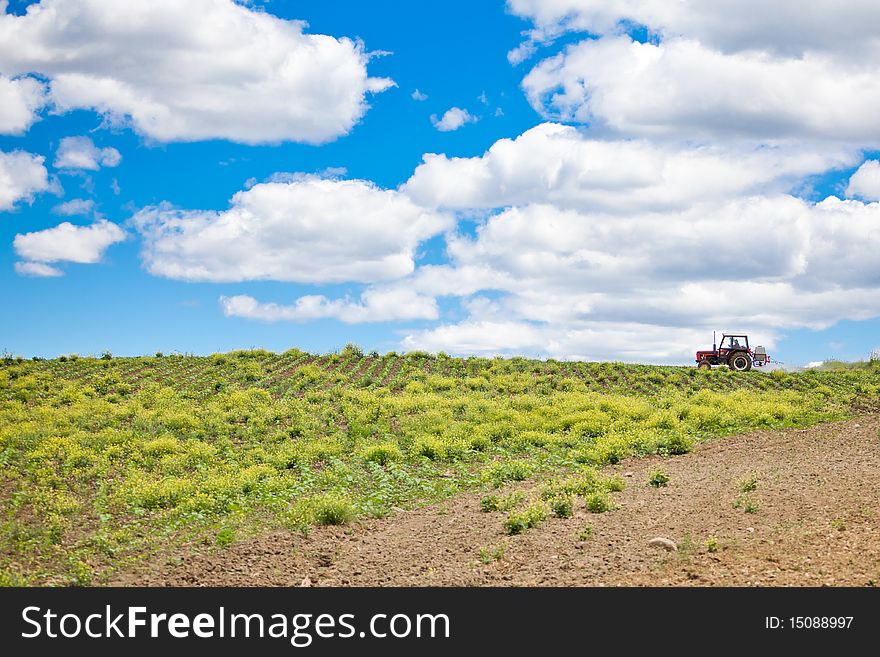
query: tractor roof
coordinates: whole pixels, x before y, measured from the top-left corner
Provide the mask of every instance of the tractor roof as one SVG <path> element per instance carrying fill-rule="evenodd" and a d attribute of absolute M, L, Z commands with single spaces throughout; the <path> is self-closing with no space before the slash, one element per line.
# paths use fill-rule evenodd
<path fill-rule="evenodd" d="M 747 337 L 747 334 L 726 333 L 722 333 L 722 337 Z"/>

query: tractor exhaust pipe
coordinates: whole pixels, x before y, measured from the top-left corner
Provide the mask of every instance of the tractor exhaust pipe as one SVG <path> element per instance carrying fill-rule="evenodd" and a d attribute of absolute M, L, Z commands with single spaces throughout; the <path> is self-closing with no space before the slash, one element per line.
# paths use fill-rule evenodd
<path fill-rule="evenodd" d="M 713 351 L 717 351 L 716 333 L 717 332 L 713 331 Z"/>

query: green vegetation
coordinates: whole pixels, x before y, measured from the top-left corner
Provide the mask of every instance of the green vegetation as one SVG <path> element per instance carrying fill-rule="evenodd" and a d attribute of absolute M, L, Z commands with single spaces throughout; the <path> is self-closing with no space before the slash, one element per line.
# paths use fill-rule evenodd
<path fill-rule="evenodd" d="M 481 499 L 481 511 L 485 512 L 502 511 L 508 511 L 520 505 L 525 499 L 525 495 L 520 492 L 514 492 L 504 496 L 500 496 L 492 494 L 485 496 Z"/>
<path fill-rule="evenodd" d="M 560 518 L 570 518 L 573 514 L 573 501 L 571 496 L 561 496 L 551 499 L 550 504 L 551 510 L 554 516 Z"/>
<path fill-rule="evenodd" d="M 749 429 L 804 426 L 849 415 L 853 409 L 878 408 L 880 368 L 770 373 L 697 372 L 695 368 L 434 356 L 422 353 L 367 355 L 352 345 L 339 353 L 317 356 L 293 349 L 282 354 L 253 350 L 199 357 L 171 354 L 134 358 L 111 355 L 35 361 L 4 355 L 0 369 L 0 583 L 79 584 L 103 582 L 116 570 L 193 541 L 220 547 L 258 533 L 285 528 L 302 532 L 317 524 L 340 524 L 441 500 L 463 490 L 491 491 L 510 482 L 541 479 L 540 500 L 515 510 L 525 499 L 497 506 L 515 518 L 510 527 L 534 526 L 555 499 L 580 497 L 591 511 L 607 511 L 624 481 L 602 475 L 601 468 L 633 455 L 686 453 L 696 442 Z"/>
<path fill-rule="evenodd" d="M 658 488 L 667 486 L 670 479 L 662 470 L 658 469 L 653 471 L 648 480 L 649 485 L 653 487 Z"/>
<path fill-rule="evenodd" d="M 504 529 L 511 535 L 519 534 L 530 528 L 535 527 L 547 517 L 547 511 L 546 507 L 542 502 L 536 501 L 524 509 L 511 511 L 503 524 Z"/>
<path fill-rule="evenodd" d="M 216 542 L 218 546 L 225 547 L 235 542 L 235 532 L 234 528 L 226 527 L 217 532 L 216 537 Z"/>
<path fill-rule="evenodd" d="M 587 495 L 585 499 L 586 509 L 592 513 L 603 513 L 613 509 L 613 504 L 607 495 L 599 492 L 595 492 Z"/>
<path fill-rule="evenodd" d="M 576 539 L 580 542 L 584 542 L 588 540 L 592 536 L 593 532 L 593 527 L 587 524 L 578 534 Z"/>
<path fill-rule="evenodd" d="M 501 544 L 493 548 L 482 547 L 479 551 L 479 557 L 482 564 L 487 565 L 502 560 L 507 548 L 507 544 Z"/>
<path fill-rule="evenodd" d="M 880 370 L 880 349 L 872 352 L 867 360 L 855 361 L 827 360 L 822 362 L 816 369 L 823 371 L 850 370 Z"/>
<path fill-rule="evenodd" d="M 757 487 L 758 478 L 756 473 L 754 473 L 749 477 L 741 482 L 740 481 L 739 487 L 742 493 L 746 493 L 755 491 Z"/>
<path fill-rule="evenodd" d="M 742 509 L 746 513 L 752 514 L 758 512 L 759 508 L 759 503 L 751 498 L 739 498 L 733 503 L 734 508 L 738 509 Z"/>

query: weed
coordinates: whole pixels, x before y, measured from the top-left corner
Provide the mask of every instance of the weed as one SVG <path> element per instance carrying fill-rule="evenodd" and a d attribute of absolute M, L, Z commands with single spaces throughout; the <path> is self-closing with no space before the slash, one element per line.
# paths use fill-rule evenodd
<path fill-rule="evenodd" d="M 757 487 L 758 478 L 756 473 L 753 473 L 750 477 L 744 480 L 739 484 L 739 488 L 743 493 L 747 493 L 755 491 Z"/>
<path fill-rule="evenodd" d="M 519 534 L 530 528 L 534 527 L 546 518 L 547 514 L 547 510 L 543 503 L 535 502 L 524 509 L 512 511 L 504 521 L 503 526 L 507 533 L 512 535 Z"/>
<path fill-rule="evenodd" d="M 313 512 L 315 520 L 319 525 L 341 525 L 350 521 L 354 515 L 354 510 L 350 502 L 345 498 L 341 496 L 332 494 L 328 494 L 312 499 Z"/>
<path fill-rule="evenodd" d="M 590 538 L 593 534 L 593 526 L 587 525 L 579 532 L 577 536 L 577 541 L 584 542 Z"/>
<path fill-rule="evenodd" d="M 485 496 L 481 499 L 481 509 L 483 512 L 502 511 L 508 511 L 518 506 L 524 501 L 525 497 L 523 493 L 519 492 L 513 492 L 501 497 L 493 494 Z"/>
<path fill-rule="evenodd" d="M 595 492 L 587 495 L 585 499 L 586 509 L 592 513 L 603 513 L 607 511 L 612 510 L 613 506 L 607 494 Z"/>
<path fill-rule="evenodd" d="M 658 449 L 661 454 L 670 455 L 681 455 L 690 452 L 693 447 L 693 439 L 683 434 L 677 433 L 669 436 L 661 443 Z"/>
<path fill-rule="evenodd" d="M 718 538 L 712 536 L 705 540 L 705 546 L 708 552 L 713 553 L 718 551 L 719 547 Z"/>
<path fill-rule="evenodd" d="M 479 551 L 479 560 L 485 565 L 502 560 L 507 548 L 507 544 L 501 544 L 492 548 L 482 547 Z"/>
<path fill-rule="evenodd" d="M 94 569 L 87 563 L 78 559 L 74 559 L 69 567 L 69 573 L 67 580 L 71 586 L 83 587 L 88 586 L 92 583 L 94 576 Z"/>
<path fill-rule="evenodd" d="M 667 486 L 670 480 L 669 476 L 665 474 L 662 470 L 658 469 L 653 471 L 648 480 L 649 485 L 655 488 L 658 488 Z"/>
<path fill-rule="evenodd" d="M 756 513 L 759 509 L 759 503 L 749 498 L 738 498 L 733 505 L 735 509 L 742 509 L 746 513 Z"/>
<path fill-rule="evenodd" d="M 530 465 L 523 461 L 511 461 L 507 462 L 499 463 L 494 464 L 488 468 L 485 474 L 488 480 L 498 487 L 502 486 L 504 483 L 512 481 L 522 481 L 530 477 L 532 473 L 532 469 Z"/>
<path fill-rule="evenodd" d="M 224 527 L 218 531 L 215 537 L 216 544 L 220 547 L 226 547 L 230 545 L 235 541 L 236 535 L 235 529 L 232 527 Z"/>
<path fill-rule="evenodd" d="M 393 461 L 397 461 L 401 459 L 403 455 L 399 447 L 393 443 L 387 442 L 368 446 L 364 451 L 364 459 L 378 464 L 384 466 Z"/>
<path fill-rule="evenodd" d="M 696 549 L 696 545 L 690 535 L 685 535 L 677 542 L 677 552 L 678 556 L 690 556 Z"/>
<path fill-rule="evenodd" d="M 605 481 L 605 485 L 606 489 L 610 492 L 620 492 L 624 490 L 626 486 L 626 482 L 622 477 L 618 476 L 613 477 L 609 478 Z"/>
<path fill-rule="evenodd" d="M 553 516 L 560 518 L 570 518 L 573 514 L 573 501 L 571 496 L 560 496 L 550 500 L 550 506 Z"/>

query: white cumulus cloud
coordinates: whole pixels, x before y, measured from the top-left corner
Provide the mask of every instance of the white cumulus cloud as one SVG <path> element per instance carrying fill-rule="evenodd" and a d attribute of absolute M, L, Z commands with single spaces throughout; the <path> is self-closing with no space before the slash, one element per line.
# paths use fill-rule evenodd
<path fill-rule="evenodd" d="M 647 210 L 626 215 L 560 209 L 551 205 L 530 205 L 511 208 L 489 218 L 473 237 L 463 236 L 449 241 L 450 264 L 435 272 L 417 272 L 411 285 L 421 293 L 461 298 L 467 318 L 408 334 L 403 344 L 410 348 L 464 352 L 506 353 L 511 350 L 547 356 L 685 362 L 698 337 L 714 329 L 750 331 L 769 346 L 788 328 L 825 328 L 842 319 L 861 320 L 880 315 L 880 259 L 880 204 L 829 198 L 816 205 L 788 195 L 774 195 L 695 204 L 683 210 L 652 212 Z"/>
<path fill-rule="evenodd" d="M 49 272 L 48 268 L 42 268 L 32 263 L 43 263 L 68 262 L 90 264 L 99 262 L 108 247 L 125 239 L 125 233 L 119 226 L 106 220 L 101 220 L 87 226 L 79 226 L 66 221 L 50 229 L 15 235 L 13 246 L 16 254 L 27 262 L 21 265 L 20 272 L 32 275 L 40 271 Z"/>
<path fill-rule="evenodd" d="M 454 131 L 469 123 L 473 123 L 479 120 L 466 110 L 457 107 L 453 107 L 448 110 L 439 118 L 435 115 L 431 115 L 431 122 L 438 131 L 445 132 Z"/>
<path fill-rule="evenodd" d="M 0 74 L 0 134 L 19 135 L 24 134 L 27 130 L 37 119 L 37 113 L 46 104 L 46 90 L 42 83 L 32 78 L 25 77 L 12 79 Z"/>
<path fill-rule="evenodd" d="M 103 167 L 117 167 L 121 161 L 121 155 L 118 150 L 112 147 L 98 148 L 94 143 L 91 138 L 83 136 L 72 136 L 62 138 L 57 150 L 53 166 L 60 169 L 78 169 L 97 170 Z"/>
<path fill-rule="evenodd" d="M 500 207 L 533 203 L 548 203 L 563 207 L 624 213 L 639 209 L 682 208 L 697 202 L 772 191 L 786 191 L 807 173 L 856 164 L 858 153 L 855 149 L 819 147 L 805 145 L 778 147 L 683 145 L 637 140 L 613 140 L 593 138 L 571 126 L 545 122 L 515 138 L 498 140 L 482 157 L 464 158 L 427 153 L 403 189 L 420 204 L 458 209 Z"/>
<path fill-rule="evenodd" d="M 308 295 L 300 297 L 288 306 L 275 303 L 262 303 L 250 296 L 244 295 L 221 297 L 220 302 L 226 316 L 242 317 L 270 322 L 281 321 L 303 322 L 318 319 L 332 318 L 347 323 L 357 323 L 425 319 L 438 319 L 439 313 L 436 301 L 433 297 L 425 296 L 404 287 L 369 288 L 362 293 L 360 300 L 342 299 L 329 299 L 322 295 Z"/>
<path fill-rule="evenodd" d="M 876 201 L 880 201 L 880 161 L 874 160 L 868 160 L 862 164 L 849 180 L 846 192 L 847 196 L 856 196 L 867 200 Z"/>
<path fill-rule="evenodd" d="M 653 326 L 636 323 L 582 323 L 575 327 L 489 319 L 470 319 L 465 321 L 412 332 L 403 339 L 402 345 L 404 349 L 457 354 L 478 354 L 486 356 L 527 354 L 566 360 L 571 359 L 594 361 L 632 361 L 652 363 L 682 362 L 692 355 L 690 346 L 704 346 L 711 341 L 711 333 L 691 329 Z M 773 346 L 771 335 L 761 336 L 765 346 Z"/>
<path fill-rule="evenodd" d="M 633 24 L 647 26 L 655 33 L 665 38 L 687 35 L 726 52 L 757 50 L 793 56 L 799 56 L 809 51 L 831 52 L 856 57 L 877 47 L 875 27 L 880 19 L 880 5 L 870 0 L 839 0 L 806 4 L 801 0 L 674 0 L 507 0 L 512 13 L 532 20 L 535 25 L 534 39 L 540 40 L 551 39 L 566 31 L 584 31 L 599 35 L 616 35 Z"/>
<path fill-rule="evenodd" d="M 133 219 L 144 239 L 143 260 L 150 273 L 170 278 L 197 281 L 222 281 L 269 280 L 314 283 L 342 282 L 347 281 L 367 283 L 404 277 L 414 271 L 416 248 L 422 241 L 451 227 L 453 219 L 445 214 L 421 208 L 400 192 L 382 189 L 366 181 L 325 179 L 313 176 L 301 176 L 288 182 L 273 182 L 258 184 L 235 195 L 227 211 L 178 210 L 167 206 L 148 207 L 138 212 Z"/>
<path fill-rule="evenodd" d="M 113 122 L 129 122 L 139 133 L 161 142 L 218 138 L 247 143 L 292 141 L 321 144 L 348 133 L 367 110 L 367 95 L 387 89 L 393 81 L 367 76 L 368 54 L 360 43 L 348 38 L 306 33 L 304 22 L 281 19 L 265 11 L 255 11 L 230 0 L 156 0 L 120 3 L 116 0 L 42 0 L 27 7 L 25 15 L 0 14 L 0 70 L 7 75 L 38 74 L 49 79 L 49 96 L 55 110 L 92 109 Z"/>
<path fill-rule="evenodd" d="M 880 101 L 880 58 L 844 64 L 818 52 L 798 57 L 775 56 L 758 50 L 726 54 L 687 38 L 674 38 L 657 44 L 636 42 L 625 36 L 583 41 L 538 64 L 523 80 L 523 87 L 531 104 L 546 117 L 606 127 L 623 134 L 659 137 L 732 139 L 737 138 L 777 141 L 788 139 L 816 139 L 863 144 L 880 144 L 880 114 L 875 109 Z"/>
<path fill-rule="evenodd" d="M 4 152 L 0 150 L 0 211 L 7 211 L 12 209 L 16 203 L 23 200 L 30 201 L 36 193 L 50 190 L 50 182 L 48 176 L 48 172 L 43 164 L 45 157 L 21 151 Z"/>

